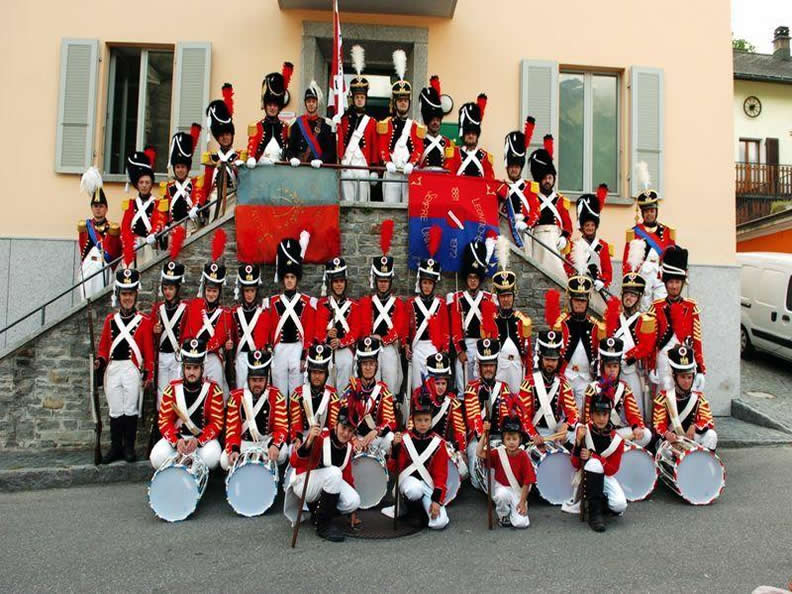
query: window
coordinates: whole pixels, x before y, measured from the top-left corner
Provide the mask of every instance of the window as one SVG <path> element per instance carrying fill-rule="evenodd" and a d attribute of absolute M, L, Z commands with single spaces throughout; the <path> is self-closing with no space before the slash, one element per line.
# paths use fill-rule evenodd
<path fill-rule="evenodd" d="M 760 147 L 760 140 L 741 138 L 738 147 L 739 150 L 738 161 L 745 163 L 759 163 L 760 161 L 759 155 Z"/>
<path fill-rule="evenodd" d="M 559 77 L 559 136 L 557 152 L 558 174 L 558 187 L 564 192 L 594 192 L 600 183 L 606 183 L 611 193 L 619 193 L 619 76 L 615 74 L 604 74 L 585 72 L 560 72 Z"/>
<path fill-rule="evenodd" d="M 108 83 L 108 98 L 105 149 L 105 172 L 111 174 L 124 174 L 127 155 L 148 145 L 154 145 L 157 154 L 154 171 L 163 172 L 167 170 L 171 123 L 171 102 L 173 89 L 174 51 L 170 49 L 148 49 L 136 47 L 111 47 Z"/>

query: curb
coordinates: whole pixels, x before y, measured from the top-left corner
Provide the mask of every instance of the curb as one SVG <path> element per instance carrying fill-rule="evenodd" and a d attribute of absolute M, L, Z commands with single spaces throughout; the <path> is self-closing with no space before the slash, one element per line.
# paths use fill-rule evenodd
<path fill-rule="evenodd" d="M 61 488 L 84 485 L 123 482 L 142 482 L 150 479 L 153 473 L 150 463 L 146 461 L 141 461 L 130 464 L 123 462 L 116 462 L 109 465 L 95 466 L 91 464 L 78 465 L 67 467 L 50 467 L 28 468 L 0 471 L 0 492 L 14 492 L 55 488 Z"/>
<path fill-rule="evenodd" d="M 731 403 L 731 416 L 738 419 L 757 425 L 773 429 L 788 434 L 792 435 L 792 428 L 784 424 L 779 422 L 757 408 L 753 404 L 741 399 L 733 399 Z"/>

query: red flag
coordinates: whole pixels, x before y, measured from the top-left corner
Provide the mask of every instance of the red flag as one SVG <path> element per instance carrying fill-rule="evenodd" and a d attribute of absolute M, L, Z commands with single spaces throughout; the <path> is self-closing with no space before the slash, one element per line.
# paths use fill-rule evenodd
<path fill-rule="evenodd" d="M 334 28 L 333 47 L 333 56 L 330 77 L 331 75 L 330 87 L 336 114 L 343 114 L 347 108 L 346 99 L 346 88 L 343 68 L 342 39 L 340 25 L 340 18 L 338 6 L 338 0 L 334 0 L 333 5 L 333 24 Z"/>

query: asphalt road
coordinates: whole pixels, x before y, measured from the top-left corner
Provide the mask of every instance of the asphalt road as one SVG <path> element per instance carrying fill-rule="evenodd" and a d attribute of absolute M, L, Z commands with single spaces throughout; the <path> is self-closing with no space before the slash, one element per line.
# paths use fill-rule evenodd
<path fill-rule="evenodd" d="M 235 516 L 224 500 L 223 481 L 212 480 L 197 513 L 185 523 L 169 524 L 156 520 L 147 505 L 145 484 L 119 484 L 0 495 L 0 592 L 77 591 L 302 591 L 478 592 L 516 590 L 555 592 L 750 592 L 759 585 L 785 586 L 792 577 L 792 448 L 768 448 L 721 451 L 728 475 L 725 493 L 711 507 L 697 508 L 685 504 L 661 485 L 649 501 L 631 504 L 623 518 L 610 520 L 608 531 L 602 535 L 592 532 L 576 518 L 535 500 L 529 508 L 532 525 L 526 530 L 499 529 L 487 532 L 485 498 L 469 489 L 449 507 L 450 525 L 444 532 L 425 532 L 400 539 L 383 541 L 349 539 L 340 545 L 321 541 L 306 524 L 295 551 L 288 548 L 290 529 L 279 508 L 253 520 Z"/>

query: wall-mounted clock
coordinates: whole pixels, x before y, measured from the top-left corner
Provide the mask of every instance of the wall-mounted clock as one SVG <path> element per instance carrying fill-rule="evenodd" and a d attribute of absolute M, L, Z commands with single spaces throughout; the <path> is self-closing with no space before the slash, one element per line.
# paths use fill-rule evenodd
<path fill-rule="evenodd" d="M 760 115 L 762 109 L 762 105 L 760 100 L 755 96 L 750 96 L 745 99 L 743 106 L 744 112 L 748 117 L 755 118 Z"/>

